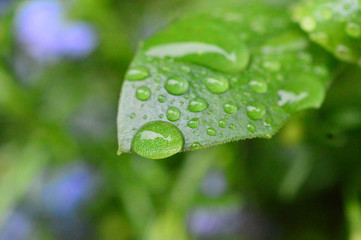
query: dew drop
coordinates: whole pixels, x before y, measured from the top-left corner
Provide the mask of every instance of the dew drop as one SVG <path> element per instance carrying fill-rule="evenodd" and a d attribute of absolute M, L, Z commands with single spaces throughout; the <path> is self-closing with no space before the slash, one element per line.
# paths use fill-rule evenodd
<path fill-rule="evenodd" d="M 219 122 L 219 127 L 224 128 L 226 127 L 227 123 L 225 119 L 221 119 Z"/>
<path fill-rule="evenodd" d="M 149 117 L 146 115 L 144 115 L 143 118 L 145 120 Z"/>
<path fill-rule="evenodd" d="M 150 73 L 148 68 L 139 66 L 140 67 L 134 67 L 129 69 L 126 75 L 126 80 L 133 81 L 139 81 L 144 80 L 150 76 Z"/>
<path fill-rule="evenodd" d="M 187 80 L 180 76 L 173 76 L 167 80 L 165 84 L 165 88 L 170 94 L 175 95 L 181 95 L 185 93 L 188 89 L 189 88 L 189 84 Z"/>
<path fill-rule="evenodd" d="M 160 114 L 159 117 L 161 120 L 164 116 L 164 114 Z"/>
<path fill-rule="evenodd" d="M 137 116 L 136 115 L 135 113 L 131 113 L 130 116 L 131 119 L 133 119 Z"/>
<path fill-rule="evenodd" d="M 185 73 L 189 73 L 190 71 L 190 67 L 186 66 L 182 66 L 181 69 L 181 71 Z"/>
<path fill-rule="evenodd" d="M 311 32 L 315 30 L 317 26 L 317 22 L 316 21 L 313 17 L 307 16 L 308 17 L 304 17 L 301 21 L 301 27 L 304 31 L 309 32 Z"/>
<path fill-rule="evenodd" d="M 154 81 L 158 83 L 162 81 L 162 77 L 158 75 L 158 77 L 157 75 L 154 79 Z"/>
<path fill-rule="evenodd" d="M 231 101 L 227 101 L 229 102 L 226 102 L 223 106 L 224 111 L 229 114 L 232 114 L 236 112 L 237 111 L 237 107 L 235 103 Z"/>
<path fill-rule="evenodd" d="M 361 29 L 359 25 L 355 23 L 351 22 L 348 22 L 346 25 L 345 30 L 346 34 L 350 36 L 350 37 L 357 38 L 361 36 Z"/>
<path fill-rule="evenodd" d="M 349 59 L 351 57 L 351 53 L 349 48 L 347 46 L 343 45 L 338 45 L 335 50 L 335 55 L 340 58 L 343 59 Z"/>
<path fill-rule="evenodd" d="M 215 94 L 220 94 L 226 92 L 229 88 L 229 84 L 228 80 L 224 77 L 210 77 L 205 80 L 205 85 L 209 91 Z"/>
<path fill-rule="evenodd" d="M 157 121 L 148 123 L 140 128 L 139 131 L 135 135 L 132 141 L 132 151 L 141 156 L 152 159 L 161 159 L 169 157 L 179 152 L 183 148 L 184 144 L 184 138 L 182 132 L 175 126 L 171 123 L 162 121 Z"/>
<path fill-rule="evenodd" d="M 230 124 L 229 128 L 232 130 L 235 130 L 236 128 L 237 127 L 233 124 Z"/>
<path fill-rule="evenodd" d="M 174 122 L 174 121 L 178 121 L 180 119 L 181 113 L 179 109 L 175 107 L 170 107 L 167 111 L 166 115 L 168 120 Z"/>
<path fill-rule="evenodd" d="M 252 132 L 250 133 L 255 133 L 256 131 L 256 126 L 252 123 L 248 123 L 247 126 L 248 131 Z"/>
<path fill-rule="evenodd" d="M 189 111 L 194 112 L 199 112 L 203 111 L 208 108 L 208 103 L 202 98 L 195 98 L 191 100 L 188 107 Z"/>
<path fill-rule="evenodd" d="M 187 124 L 188 127 L 193 128 L 193 129 L 198 127 L 200 123 L 200 119 L 198 118 L 194 118 L 190 120 L 189 120 Z"/>
<path fill-rule="evenodd" d="M 164 95 L 159 95 L 158 98 L 158 102 L 163 103 L 166 101 L 166 96 Z"/>
<path fill-rule="evenodd" d="M 247 106 L 247 115 L 250 119 L 254 120 L 258 120 L 262 118 L 263 118 L 264 114 L 265 116 L 266 111 L 265 107 L 263 105 L 259 104 L 256 104 L 252 106 Z"/>
<path fill-rule="evenodd" d="M 216 132 L 215 128 L 211 127 L 207 129 L 207 134 L 210 136 L 216 136 L 217 133 Z"/>
<path fill-rule="evenodd" d="M 136 97 L 137 99 L 142 101 L 146 101 L 150 98 L 151 94 L 151 92 L 149 88 L 145 86 L 140 86 L 142 87 L 137 88 L 136 93 Z"/>
<path fill-rule="evenodd" d="M 191 145 L 190 149 L 192 150 L 196 150 L 201 148 L 202 146 L 199 142 L 195 142 Z"/>
<path fill-rule="evenodd" d="M 252 80 L 249 84 L 251 90 L 255 92 L 256 93 L 263 93 L 267 92 L 268 88 L 268 86 L 266 82 L 261 80 Z"/>

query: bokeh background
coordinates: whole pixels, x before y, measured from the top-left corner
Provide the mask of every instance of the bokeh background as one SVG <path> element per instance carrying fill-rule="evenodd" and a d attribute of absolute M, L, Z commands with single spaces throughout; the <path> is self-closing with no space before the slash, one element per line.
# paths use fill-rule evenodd
<path fill-rule="evenodd" d="M 222 240 L 303 239 L 340 239 L 361 240 L 360 174 L 361 166 L 361 71 L 355 67 L 345 66 L 345 71 L 335 81 L 321 110 L 307 111 L 296 116 L 271 140 L 258 139 L 232 143 L 200 151 L 179 154 L 166 160 L 147 160 L 132 154 L 117 156 L 116 123 L 117 104 L 123 77 L 139 42 L 165 26 L 184 12 L 195 7 L 197 1 L 187 0 L 0 0 L 0 240 L 79 240 L 86 239 L 117 240 L 130 239 L 163 240 L 217 239 Z"/>

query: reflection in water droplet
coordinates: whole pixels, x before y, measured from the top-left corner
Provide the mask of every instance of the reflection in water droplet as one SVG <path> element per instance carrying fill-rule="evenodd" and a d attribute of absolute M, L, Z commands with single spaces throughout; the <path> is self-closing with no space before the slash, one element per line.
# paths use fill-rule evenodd
<path fill-rule="evenodd" d="M 252 80 L 249 84 L 251 90 L 255 92 L 256 93 L 263 93 L 267 92 L 268 88 L 268 86 L 266 82 L 261 80 Z"/>
<path fill-rule="evenodd" d="M 229 102 L 226 102 L 223 106 L 224 111 L 229 114 L 232 114 L 236 112 L 237 111 L 237 107 L 235 103 L 231 101 L 227 101 Z"/>
<path fill-rule="evenodd" d="M 167 111 L 166 115 L 168 120 L 173 122 L 179 120 L 181 115 L 181 113 L 179 109 L 175 107 L 170 107 Z"/>
<path fill-rule="evenodd" d="M 223 93 L 227 91 L 229 87 L 229 83 L 227 79 L 223 77 L 217 77 L 213 78 L 208 78 L 205 80 L 205 84 L 208 90 L 213 93 L 218 94 L 219 94 Z"/>
<path fill-rule="evenodd" d="M 194 112 L 199 112 L 203 111 L 208 108 L 208 103 L 202 98 L 195 98 L 191 100 L 188 107 L 189 111 Z"/>
<path fill-rule="evenodd" d="M 158 100 L 160 103 L 164 103 L 166 100 L 166 96 L 164 95 L 160 95 L 158 96 Z"/>
<path fill-rule="evenodd" d="M 167 80 L 165 84 L 165 88 L 170 94 L 175 95 L 181 95 L 185 93 L 188 89 L 189 88 L 189 84 L 187 80 L 180 76 L 173 76 Z"/>
<path fill-rule="evenodd" d="M 253 123 L 249 123 L 247 124 L 247 128 L 251 133 L 255 133 L 256 131 L 256 127 Z"/>
<path fill-rule="evenodd" d="M 216 134 L 217 134 L 215 129 L 212 127 L 211 127 L 207 129 L 207 134 L 210 136 L 216 136 Z"/>
<path fill-rule="evenodd" d="M 190 120 L 187 124 L 188 127 L 193 128 L 193 129 L 198 127 L 200 123 L 200 119 L 198 118 L 194 118 Z"/>
<path fill-rule="evenodd" d="M 256 105 L 248 106 L 247 107 L 247 115 L 250 119 L 254 120 L 258 120 L 262 118 L 263 118 L 264 114 L 265 116 L 266 111 L 265 107 L 261 104 L 254 104 Z"/>
<path fill-rule="evenodd" d="M 149 88 L 145 86 L 140 86 L 142 87 L 137 88 L 136 93 L 136 97 L 137 99 L 142 101 L 146 101 L 150 98 L 151 94 L 151 92 Z"/>
<path fill-rule="evenodd" d="M 184 139 L 183 135 L 179 129 L 171 123 L 167 122 L 159 121 L 148 123 L 142 127 L 135 135 L 132 141 L 132 151 L 136 153 L 141 156 L 152 159 L 160 159 L 169 157 L 179 152 L 183 148 L 184 144 Z"/>
<path fill-rule="evenodd" d="M 126 75 L 126 80 L 133 81 L 139 81 L 144 80 L 150 76 L 150 73 L 148 68 L 139 66 L 140 67 L 134 67 L 129 69 Z"/>
<path fill-rule="evenodd" d="M 226 127 L 227 123 L 225 119 L 221 119 L 219 122 L 219 127 L 224 128 Z"/>
<path fill-rule="evenodd" d="M 284 90 L 279 90 L 278 93 L 280 100 L 278 101 L 278 105 L 282 107 L 288 104 L 293 104 L 299 102 L 308 97 L 308 93 L 307 92 L 303 92 L 299 94 L 295 94 L 295 93 Z"/>

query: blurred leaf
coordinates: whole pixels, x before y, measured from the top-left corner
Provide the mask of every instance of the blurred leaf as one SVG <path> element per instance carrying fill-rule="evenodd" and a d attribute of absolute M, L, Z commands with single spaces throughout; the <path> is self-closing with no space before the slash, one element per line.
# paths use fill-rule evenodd
<path fill-rule="evenodd" d="M 262 4 L 234 5 L 233 9 L 223 8 L 189 15 L 143 43 L 126 76 L 119 105 L 118 126 L 119 147 L 121 152 L 130 152 L 133 137 L 142 126 L 153 121 L 171 121 L 182 133 L 185 140 L 183 150 L 189 150 L 241 139 L 261 137 L 270 138 L 293 113 L 308 108 L 316 108 L 320 106 L 325 96 L 325 91 L 331 80 L 328 68 L 328 56 L 316 47 L 310 44 L 306 37 L 291 23 L 283 10 Z M 152 152 L 151 140 L 142 142 L 148 152 Z"/>
<path fill-rule="evenodd" d="M 360 45 L 361 35 L 361 14 L 359 8 L 359 4 L 357 0 L 302 0 L 294 7 L 293 14 L 294 20 L 299 23 L 302 29 L 308 33 L 311 39 L 335 55 L 339 59 L 348 62 L 361 64 L 361 49 Z"/>

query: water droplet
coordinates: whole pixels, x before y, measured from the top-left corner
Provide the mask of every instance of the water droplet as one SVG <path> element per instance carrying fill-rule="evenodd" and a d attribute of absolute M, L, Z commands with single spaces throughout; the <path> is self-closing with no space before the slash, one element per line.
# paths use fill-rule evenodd
<path fill-rule="evenodd" d="M 230 124 L 229 128 L 232 130 L 235 130 L 236 128 L 237 127 L 233 124 Z"/>
<path fill-rule="evenodd" d="M 187 124 L 188 127 L 193 128 L 193 129 L 198 127 L 200 123 L 200 119 L 198 118 L 194 118 L 190 120 Z"/>
<path fill-rule="evenodd" d="M 164 116 L 164 114 L 160 114 L 159 117 L 161 120 Z"/>
<path fill-rule="evenodd" d="M 189 111 L 194 112 L 199 112 L 203 111 L 208 108 L 208 103 L 202 98 L 195 98 L 191 100 L 188 107 Z"/>
<path fill-rule="evenodd" d="M 219 122 L 219 127 L 224 128 L 226 127 L 227 123 L 225 119 L 221 119 Z"/>
<path fill-rule="evenodd" d="M 231 101 L 227 101 L 229 102 L 226 102 L 223 106 L 224 111 L 229 114 L 232 114 L 236 112 L 237 111 L 237 107 L 236 104 Z"/>
<path fill-rule="evenodd" d="M 191 145 L 190 149 L 192 150 L 196 150 L 201 148 L 202 146 L 199 142 L 195 142 Z"/>
<path fill-rule="evenodd" d="M 345 31 L 349 36 L 350 36 L 354 38 L 357 38 L 361 36 L 361 29 L 359 25 L 355 23 L 351 22 L 349 22 L 346 24 Z"/>
<path fill-rule="evenodd" d="M 151 92 L 149 88 L 145 86 L 140 86 L 142 87 L 137 88 L 136 93 L 136 97 L 137 99 L 142 101 L 146 101 L 150 98 L 151 94 Z"/>
<path fill-rule="evenodd" d="M 310 36 L 311 40 L 315 41 L 315 42 L 325 46 L 326 45 L 328 44 L 329 38 L 328 34 L 324 32 L 315 32 L 317 33 L 312 33 Z"/>
<path fill-rule="evenodd" d="M 164 95 L 160 95 L 158 96 L 158 100 L 160 103 L 164 103 L 166 100 L 166 96 Z"/>
<path fill-rule="evenodd" d="M 255 133 L 256 131 L 256 126 L 252 123 L 248 123 L 247 126 L 248 131 L 252 132 L 250 133 Z"/>
<path fill-rule="evenodd" d="M 179 120 L 181 115 L 181 113 L 179 109 L 175 107 L 170 107 L 167 111 L 166 115 L 168 120 L 173 122 Z"/>
<path fill-rule="evenodd" d="M 132 141 L 132 151 L 141 156 L 152 159 L 161 159 L 169 157 L 179 152 L 183 148 L 184 144 L 184 139 L 183 135 L 179 129 L 171 123 L 162 121 L 157 121 L 155 122 L 151 122 L 141 127 L 141 128 L 135 135 Z"/>
<path fill-rule="evenodd" d="M 351 53 L 349 48 L 347 46 L 343 45 L 338 45 L 335 50 L 335 55 L 340 58 L 345 60 L 350 58 L 351 57 Z"/>
<path fill-rule="evenodd" d="M 139 81 L 144 80 L 150 76 L 150 73 L 148 68 L 139 66 L 140 67 L 134 67 L 129 69 L 126 75 L 126 80 L 133 81 Z"/>
<path fill-rule="evenodd" d="M 317 23 L 315 19 L 313 17 L 307 16 L 308 17 L 304 17 L 301 21 L 301 27 L 304 31 L 308 32 L 312 32 L 316 29 L 317 25 Z"/>
<path fill-rule="evenodd" d="M 158 83 L 162 81 L 162 77 L 158 75 L 158 77 L 157 75 L 154 79 L 154 81 Z"/>
<path fill-rule="evenodd" d="M 268 86 L 266 82 L 261 80 L 252 80 L 249 84 L 251 90 L 257 93 L 263 93 L 267 92 L 268 88 Z"/>
<path fill-rule="evenodd" d="M 281 65 L 280 62 L 276 61 L 265 61 L 263 64 L 263 68 L 271 72 L 276 72 L 280 70 L 281 69 Z"/>
<path fill-rule="evenodd" d="M 133 119 L 137 116 L 136 115 L 135 113 L 131 113 L 130 116 L 131 119 Z"/>
<path fill-rule="evenodd" d="M 229 117 L 231 116 L 227 115 L 226 114 L 225 119 L 229 120 L 231 118 Z"/>
<path fill-rule="evenodd" d="M 166 81 L 165 88 L 170 94 L 175 95 L 181 95 L 185 93 L 188 89 L 189 88 L 189 84 L 187 80 L 180 76 L 173 76 Z"/>
<path fill-rule="evenodd" d="M 207 134 L 210 136 L 216 136 L 216 134 L 217 134 L 215 129 L 212 127 L 211 127 L 207 129 Z"/>
<path fill-rule="evenodd" d="M 212 115 L 213 113 L 213 111 L 211 110 L 207 112 L 208 115 Z"/>
<path fill-rule="evenodd" d="M 207 78 L 205 81 L 205 85 L 209 91 L 216 94 L 220 94 L 226 92 L 229 88 L 229 84 L 228 80 L 224 77 L 216 77 L 212 78 Z"/>
<path fill-rule="evenodd" d="M 182 66 L 181 69 L 181 71 L 185 73 L 189 73 L 190 71 L 190 67 L 186 66 Z"/>
<path fill-rule="evenodd" d="M 146 115 L 144 115 L 143 118 L 145 120 L 149 117 Z"/>
<path fill-rule="evenodd" d="M 266 112 L 266 110 L 264 106 L 260 104 L 256 104 L 252 106 L 247 106 L 247 116 L 253 120 L 257 120 L 262 119 Z"/>

